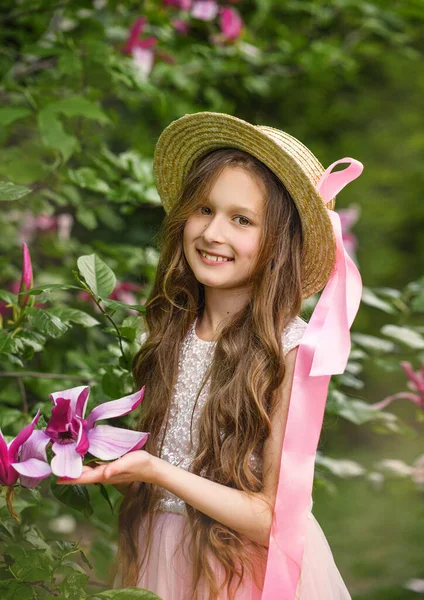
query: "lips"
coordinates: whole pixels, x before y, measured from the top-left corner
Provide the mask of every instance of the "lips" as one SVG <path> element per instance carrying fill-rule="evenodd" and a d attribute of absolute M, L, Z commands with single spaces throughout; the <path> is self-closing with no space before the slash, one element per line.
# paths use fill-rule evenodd
<path fill-rule="evenodd" d="M 201 249 L 197 249 L 199 253 L 203 252 L 206 254 L 217 257 L 222 258 L 224 258 L 230 260 L 230 261 L 233 260 L 232 258 L 224 255 L 218 255 L 215 253 L 211 252 Z"/>

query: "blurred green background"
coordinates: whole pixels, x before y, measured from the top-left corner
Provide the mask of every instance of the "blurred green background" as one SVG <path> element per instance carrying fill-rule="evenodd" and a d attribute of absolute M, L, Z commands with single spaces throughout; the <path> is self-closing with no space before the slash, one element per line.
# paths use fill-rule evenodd
<path fill-rule="evenodd" d="M 424 3 L 420 0 L 389 2 L 382 0 L 231 0 L 214 3 L 216 11 L 199 18 L 181 1 L 116 2 L 104 0 L 63 2 L 22 0 L 2 3 L 0 54 L 0 180 L 29 187 L 31 193 L 13 202 L 2 202 L 0 218 L 0 287 L 9 289 L 20 277 L 20 247 L 23 240 L 30 246 L 36 283 L 71 282 L 77 256 L 95 252 L 114 269 L 120 283 L 118 301 L 142 303 L 151 285 L 157 258 L 156 235 L 164 214 L 155 188 L 151 166 L 155 143 L 163 128 L 182 114 L 204 110 L 226 112 L 252 122 L 277 127 L 301 139 L 325 165 L 349 155 L 364 163 L 363 175 L 338 196 L 336 210 L 355 209 L 350 240 L 365 286 L 391 299 L 390 291 L 403 289 L 423 276 L 424 231 L 424 137 L 423 118 L 424 72 L 423 49 Z M 384 480 L 371 474 L 379 460 L 392 459 L 410 466 L 424 452 L 422 411 L 406 400 L 398 400 L 390 409 L 403 425 L 392 430 L 373 424 L 358 425 L 327 412 L 319 450 L 333 459 L 356 461 L 365 471 L 349 475 L 349 469 L 316 481 L 314 512 L 325 533 L 354 600 L 404 600 L 422 595 L 406 587 L 411 580 L 424 580 L 424 490 L 402 467 L 389 469 Z M 371 351 L 363 358 L 363 374 L 346 394 L 371 404 L 406 388 L 406 378 L 398 363 L 409 360 L 416 369 L 424 363 L 422 342 L 410 345 L 398 343 L 388 352 Z M 24 365 L 31 370 L 89 375 L 101 356 L 98 349 L 104 338 L 98 333 L 76 328 Z M 54 518 L 70 515 L 68 531 L 60 518 L 55 530 L 71 540 L 81 536 L 95 565 L 94 579 L 106 581 L 116 537 L 116 520 L 111 523 L 107 505 L 99 499 L 88 536 L 86 518 L 66 508 Z M 424 333 L 422 311 L 386 310 L 369 302 L 362 305 L 352 330 L 378 337 L 384 324 L 410 325 L 418 335 Z M 21 395 L 14 379 L 0 379 L 0 400 L 18 407 Z M 25 382 L 30 405 L 53 389 L 51 382 L 27 378 Z M 74 306 L 88 305 L 83 298 L 73 298 Z M 223 20 L 223 8 L 231 22 L 233 30 Z M 138 22 L 139 31 L 132 41 L 130 36 Z"/>

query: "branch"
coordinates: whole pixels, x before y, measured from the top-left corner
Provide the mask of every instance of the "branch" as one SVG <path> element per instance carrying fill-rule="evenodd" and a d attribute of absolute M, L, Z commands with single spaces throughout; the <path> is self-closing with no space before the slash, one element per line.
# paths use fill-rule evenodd
<path fill-rule="evenodd" d="M 28 377 L 46 379 L 66 379 L 74 381 L 89 381 L 93 378 L 74 375 L 60 374 L 38 372 L 28 371 L 23 371 L 21 372 L 0 372 L 0 377 L 6 377 L 19 378 Z"/>

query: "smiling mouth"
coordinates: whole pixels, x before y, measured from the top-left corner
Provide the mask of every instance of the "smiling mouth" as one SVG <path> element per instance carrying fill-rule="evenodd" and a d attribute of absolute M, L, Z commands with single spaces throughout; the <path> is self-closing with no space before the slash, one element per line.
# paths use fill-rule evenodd
<path fill-rule="evenodd" d="M 227 262 L 232 262 L 235 260 L 233 259 L 222 257 L 216 257 L 203 252 L 201 250 L 197 249 L 197 251 L 201 257 L 202 257 L 210 262 L 216 262 L 220 263 Z"/>

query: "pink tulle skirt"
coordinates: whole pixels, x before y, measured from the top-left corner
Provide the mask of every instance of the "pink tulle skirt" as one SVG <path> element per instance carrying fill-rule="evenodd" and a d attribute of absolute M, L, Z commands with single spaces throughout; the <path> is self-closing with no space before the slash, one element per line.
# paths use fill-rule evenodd
<path fill-rule="evenodd" d="M 137 586 L 153 592 L 163 600 L 192 600 L 191 575 L 190 561 L 188 557 L 188 546 L 186 520 L 186 516 L 169 512 L 156 511 L 154 519 L 152 544 L 148 562 L 140 574 Z M 350 600 L 351 598 L 335 563 L 330 547 L 320 526 L 311 512 L 309 516 L 301 574 L 296 596 L 296 600 Z M 261 600 L 261 591 L 251 577 L 247 576 L 243 580 L 242 584 L 235 593 L 234 600 Z M 223 581 L 223 566 L 215 559 L 216 568 L 215 570 L 218 581 Z M 203 583 L 199 589 L 199 600 L 208 600 L 209 596 Z M 142 548 L 145 536 L 142 525 L 140 532 L 140 551 Z M 219 599 L 228 600 L 227 593 L 222 593 Z M 264 572 L 264 564 L 263 559 L 259 571 Z"/>

